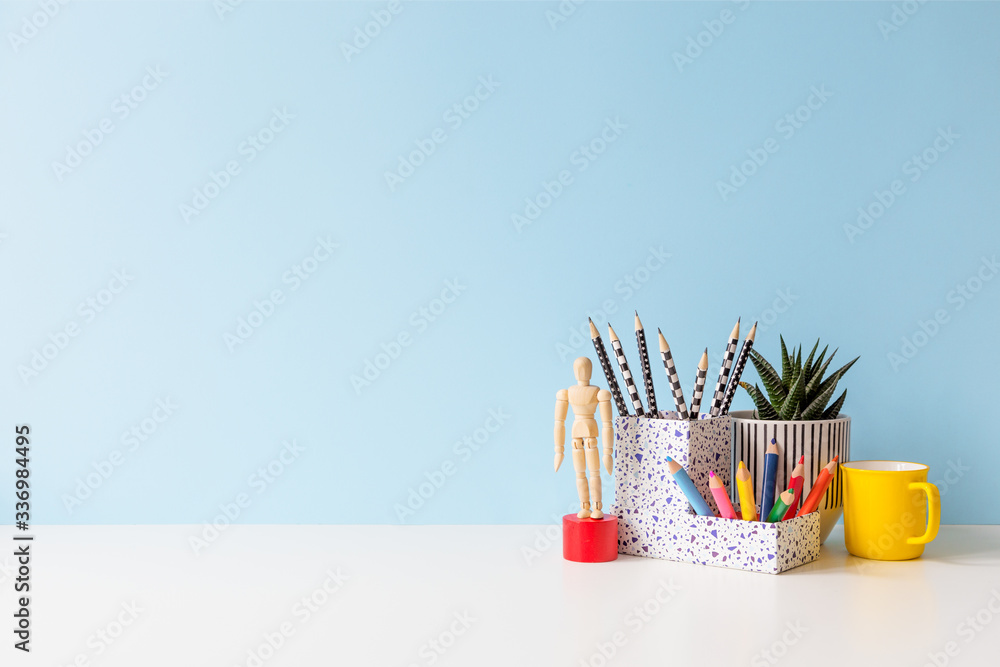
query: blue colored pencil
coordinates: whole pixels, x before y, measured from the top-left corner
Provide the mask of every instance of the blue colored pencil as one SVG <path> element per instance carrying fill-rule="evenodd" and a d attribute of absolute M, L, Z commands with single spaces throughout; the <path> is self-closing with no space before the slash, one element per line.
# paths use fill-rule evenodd
<path fill-rule="evenodd" d="M 766 449 L 764 467 L 760 517 L 763 522 L 769 516 L 774 504 L 775 495 L 776 477 L 779 454 L 775 438 L 772 438 Z"/>
<path fill-rule="evenodd" d="M 701 494 L 695 486 L 687 473 L 681 465 L 668 456 L 666 459 L 668 468 L 673 478 L 682 491 L 697 514 L 704 516 L 716 516 L 710 508 Z"/>

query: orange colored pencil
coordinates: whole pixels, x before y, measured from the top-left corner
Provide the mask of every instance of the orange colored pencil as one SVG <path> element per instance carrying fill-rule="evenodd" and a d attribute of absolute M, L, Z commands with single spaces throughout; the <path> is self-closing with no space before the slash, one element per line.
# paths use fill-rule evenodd
<path fill-rule="evenodd" d="M 832 481 L 834 473 L 838 464 L 839 455 L 836 456 L 822 469 L 814 482 L 809 494 L 803 502 L 802 506 L 796 515 L 798 517 L 808 514 L 816 510 L 824 494 Z"/>
<path fill-rule="evenodd" d="M 804 455 L 800 457 L 797 464 L 792 470 L 789 486 L 794 492 L 794 498 L 782 520 L 787 520 L 795 517 L 798 505 L 801 498 L 804 482 Z"/>

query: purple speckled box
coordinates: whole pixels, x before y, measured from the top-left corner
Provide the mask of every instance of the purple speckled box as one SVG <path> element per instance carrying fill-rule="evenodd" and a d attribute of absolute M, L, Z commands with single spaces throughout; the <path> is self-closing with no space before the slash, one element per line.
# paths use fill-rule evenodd
<path fill-rule="evenodd" d="M 710 418 L 704 413 L 698 421 L 677 420 L 677 412 L 667 412 L 668 419 L 654 419 L 635 417 L 618 417 L 615 421 L 615 452 L 614 467 L 616 494 L 615 506 L 641 511 L 679 513 L 688 511 L 689 504 L 666 468 L 666 456 L 670 457 L 683 466 L 714 512 L 719 512 L 708 486 L 710 469 L 729 487 L 731 470 L 731 420 L 729 416 Z"/>
<path fill-rule="evenodd" d="M 731 452 L 731 421 L 729 416 L 712 418 L 702 415 L 698 421 L 620 417 L 615 421 L 615 472 L 616 499 L 609 511 L 619 518 L 619 553 L 775 574 L 817 559 L 820 549 L 818 512 L 773 524 L 698 516 L 692 512 L 686 499 L 664 466 L 667 455 L 683 465 L 714 512 L 718 510 L 708 486 L 708 472 L 712 469 L 729 488 Z M 671 418 L 677 413 L 665 413 Z"/>

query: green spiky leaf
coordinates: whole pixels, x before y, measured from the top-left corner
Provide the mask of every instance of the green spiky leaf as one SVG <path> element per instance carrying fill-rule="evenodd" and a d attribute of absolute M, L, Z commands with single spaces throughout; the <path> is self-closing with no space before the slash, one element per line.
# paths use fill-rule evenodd
<path fill-rule="evenodd" d="M 826 390 L 827 386 L 830 384 L 836 384 L 839 380 L 851 367 L 860 357 L 855 358 L 834 372 L 823 382 L 817 390 L 817 392 L 821 393 Z"/>
<path fill-rule="evenodd" d="M 803 366 L 803 373 L 805 376 L 805 381 L 808 385 L 808 382 L 814 369 L 813 366 L 813 361 L 820 342 L 818 338 Z"/>
<path fill-rule="evenodd" d="M 823 377 L 829 365 L 835 356 L 838 350 L 835 349 L 828 359 L 824 362 L 812 376 L 809 381 L 806 388 L 806 393 L 807 397 L 814 396 L 818 393 L 819 386 L 823 383 Z"/>
<path fill-rule="evenodd" d="M 778 411 L 785 398 L 786 392 L 777 373 L 771 364 L 764 359 L 757 351 L 751 349 L 750 358 L 759 375 L 773 407 Z"/>
<path fill-rule="evenodd" d="M 803 373 L 799 372 L 788 391 L 788 395 L 783 403 L 779 412 L 779 416 L 781 420 L 785 421 L 793 419 L 803 399 L 805 386 L 805 378 Z"/>
<path fill-rule="evenodd" d="M 841 407 L 842 407 L 846 397 L 847 391 L 846 388 L 840 396 L 831 406 L 824 411 L 820 418 L 825 420 L 828 419 L 835 419 L 839 416 Z"/>
<path fill-rule="evenodd" d="M 820 418 L 826 406 L 833 394 L 836 388 L 836 381 L 825 390 L 816 396 L 807 406 L 803 411 L 803 419 L 811 420 Z"/>
<path fill-rule="evenodd" d="M 756 407 L 759 419 L 768 420 L 774 420 L 778 419 L 778 414 L 757 386 L 742 381 L 738 384 L 747 391 L 754 403 Z"/>
<path fill-rule="evenodd" d="M 782 377 L 782 385 L 786 392 L 790 385 L 791 369 L 791 361 L 783 338 L 779 334 L 779 339 L 781 344 L 782 366 L 781 379 Z"/>

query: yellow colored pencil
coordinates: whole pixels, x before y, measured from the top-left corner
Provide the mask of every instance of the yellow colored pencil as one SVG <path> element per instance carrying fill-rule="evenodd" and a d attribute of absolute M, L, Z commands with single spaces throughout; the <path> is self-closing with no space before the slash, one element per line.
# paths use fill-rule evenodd
<path fill-rule="evenodd" d="M 744 520 L 751 521 L 756 521 L 757 519 L 754 490 L 750 474 L 742 460 L 736 473 L 736 482 L 741 508 L 741 515 Z"/>

